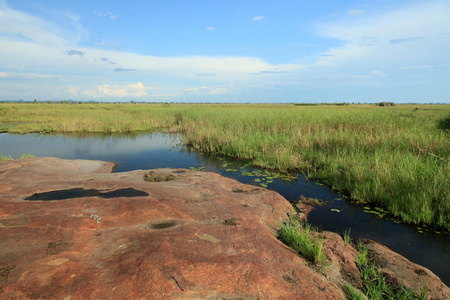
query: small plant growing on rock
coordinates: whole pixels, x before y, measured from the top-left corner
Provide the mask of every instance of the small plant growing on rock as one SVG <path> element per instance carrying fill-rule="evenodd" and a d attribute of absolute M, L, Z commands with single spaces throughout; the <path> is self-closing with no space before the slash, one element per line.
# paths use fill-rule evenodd
<path fill-rule="evenodd" d="M 235 226 L 235 228 L 238 224 L 236 219 L 235 218 L 232 218 L 224 220 L 223 224 L 227 226 Z"/>
<path fill-rule="evenodd" d="M 296 214 L 291 214 L 289 222 L 283 223 L 279 232 L 279 239 L 298 252 L 298 254 L 319 267 L 325 265 L 327 258 L 323 250 L 323 239 L 313 236 L 313 230 L 310 224 L 306 223 L 302 223 L 298 221 Z"/>
<path fill-rule="evenodd" d="M 153 171 L 151 171 L 143 176 L 145 181 L 154 182 L 171 181 L 176 179 L 176 178 L 173 174 L 165 175 L 161 175 L 157 174 Z"/>
<path fill-rule="evenodd" d="M 393 285 L 393 283 L 389 282 L 384 274 L 382 269 L 378 267 L 375 261 L 370 258 L 367 248 L 361 243 L 356 246 L 359 253 L 356 263 L 360 271 L 362 283 L 362 291 L 368 299 L 409 299 L 413 300 L 420 299 L 427 299 L 426 291 L 428 290 L 424 287 L 419 295 L 415 294 L 412 290 L 407 289 L 402 285 Z M 349 299 L 362 299 L 360 298 L 352 298 L 350 295 Z M 351 294 L 347 289 L 346 291 L 347 295 Z"/>
<path fill-rule="evenodd" d="M 238 187 L 233 187 L 232 190 L 232 192 L 237 193 L 243 193 L 244 191 L 244 190 Z"/>
<path fill-rule="evenodd" d="M 352 245 L 352 243 L 351 239 L 350 234 L 351 229 L 347 230 L 349 231 L 344 231 L 343 238 L 343 239 L 345 243 L 345 244 L 349 245 Z"/>

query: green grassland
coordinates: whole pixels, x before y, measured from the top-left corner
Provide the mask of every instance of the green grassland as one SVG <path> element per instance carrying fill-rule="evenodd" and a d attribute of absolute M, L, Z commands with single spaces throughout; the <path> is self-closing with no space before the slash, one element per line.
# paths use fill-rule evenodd
<path fill-rule="evenodd" d="M 365 206 L 382 207 L 406 222 L 436 226 L 448 231 L 450 227 L 450 105 L 399 105 L 392 107 L 381 107 L 373 105 L 351 105 L 341 106 L 325 105 L 305 106 L 265 104 L 252 105 L 246 104 L 84 104 L 15 104 L 5 103 L 0 105 L 0 131 L 16 133 L 37 132 L 47 133 L 58 132 L 87 132 L 130 133 L 141 131 L 157 130 L 183 133 L 187 144 L 197 149 L 245 159 L 251 159 L 254 165 L 281 171 L 299 170 Z"/>

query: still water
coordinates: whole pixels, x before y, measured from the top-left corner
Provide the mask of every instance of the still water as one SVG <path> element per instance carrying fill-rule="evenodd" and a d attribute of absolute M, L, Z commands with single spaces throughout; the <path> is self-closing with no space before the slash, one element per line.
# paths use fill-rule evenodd
<path fill-rule="evenodd" d="M 114 172 L 121 172 L 140 169 L 167 168 L 195 168 L 201 170 L 216 172 L 244 183 L 263 186 L 276 191 L 291 201 L 298 199 L 301 195 L 326 201 L 326 205 L 318 207 L 309 214 L 309 222 L 323 229 L 339 233 L 350 230 L 352 238 L 368 238 L 383 244 L 412 261 L 426 267 L 431 270 L 450 287 L 450 235 L 430 232 L 419 233 L 416 226 L 396 223 L 389 219 L 380 219 L 376 215 L 363 212 L 362 207 L 352 204 L 326 188 L 299 175 L 292 179 L 249 166 L 248 162 L 184 149 L 179 136 L 159 133 L 148 133 L 136 135 L 41 135 L 37 134 L 15 135 L 4 133 L 0 135 L 0 154 L 18 159 L 23 154 L 31 154 L 37 157 L 46 157 L 51 156 L 66 159 L 87 159 L 113 161 L 118 165 Z"/>

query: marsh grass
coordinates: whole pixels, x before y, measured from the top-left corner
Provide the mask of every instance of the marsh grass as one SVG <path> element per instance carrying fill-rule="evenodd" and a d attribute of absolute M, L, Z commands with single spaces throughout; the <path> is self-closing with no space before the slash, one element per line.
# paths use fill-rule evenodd
<path fill-rule="evenodd" d="M 343 289 L 347 297 L 347 299 L 352 300 L 366 300 L 368 299 L 362 292 L 358 290 L 354 287 L 349 284 L 346 284 Z"/>
<path fill-rule="evenodd" d="M 3 161 L 9 161 L 14 159 L 10 156 L 5 156 L 2 154 L 0 154 L 0 162 Z M 34 155 L 28 154 L 24 154 L 19 158 L 21 159 L 34 157 Z"/>
<path fill-rule="evenodd" d="M 2 154 L 0 154 L 0 162 L 3 161 L 9 161 L 13 159 L 11 156 L 5 156 Z"/>
<path fill-rule="evenodd" d="M 382 107 L 373 105 L 315 106 L 225 104 L 221 105 L 207 104 L 179 104 L 175 105 L 151 104 L 0 104 L 0 131 L 5 130 L 16 133 L 35 132 L 103 132 L 111 133 L 159 130 L 182 133 L 187 145 L 195 149 L 243 159 L 250 159 L 253 165 L 282 171 L 293 170 L 303 172 L 310 178 L 320 181 L 355 202 L 385 209 L 392 215 L 410 223 L 430 225 L 450 230 L 450 131 L 448 127 L 450 105 L 397 105 L 393 107 Z"/>

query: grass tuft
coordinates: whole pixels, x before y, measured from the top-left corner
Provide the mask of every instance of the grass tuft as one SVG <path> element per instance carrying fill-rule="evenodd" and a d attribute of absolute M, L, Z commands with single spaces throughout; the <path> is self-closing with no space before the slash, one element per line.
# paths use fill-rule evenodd
<path fill-rule="evenodd" d="M 344 231 L 343 238 L 343 239 L 345 243 L 345 244 L 352 245 L 352 242 L 350 234 L 351 228 L 347 231 Z"/>
<path fill-rule="evenodd" d="M 425 285 L 418 295 L 412 290 L 407 289 L 402 285 L 392 285 L 386 278 L 381 269 L 377 267 L 375 262 L 369 256 L 368 251 L 362 243 L 358 243 L 357 247 L 359 254 L 356 263 L 360 271 L 363 287 L 362 289 L 365 295 L 369 299 L 391 299 L 414 300 L 423 300 L 427 298 L 427 290 Z M 350 294 L 346 288 L 344 289 L 348 296 Z M 353 296 L 349 296 L 349 299 L 361 299 L 359 298 L 350 298 Z"/>
<path fill-rule="evenodd" d="M 289 222 L 283 223 L 278 233 L 279 235 L 279 239 L 299 253 L 299 255 L 314 264 L 320 267 L 325 265 L 327 258 L 323 250 L 323 239 L 318 237 L 313 236 L 313 230 L 310 224 L 298 222 L 295 212 L 288 217 L 290 218 Z"/>

